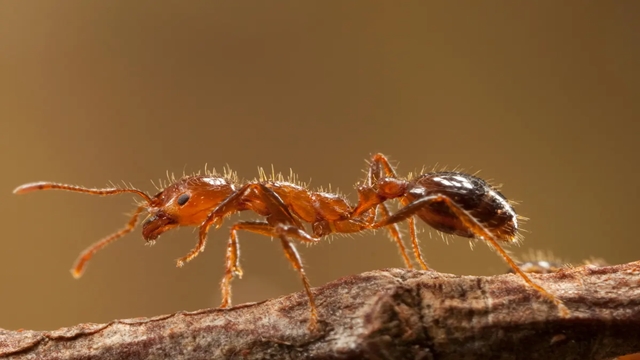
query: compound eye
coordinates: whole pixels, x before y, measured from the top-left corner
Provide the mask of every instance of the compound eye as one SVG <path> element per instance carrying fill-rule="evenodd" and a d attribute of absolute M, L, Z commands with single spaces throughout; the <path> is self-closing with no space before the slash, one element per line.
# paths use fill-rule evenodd
<path fill-rule="evenodd" d="M 177 200 L 178 205 L 182 206 L 186 204 L 190 198 L 190 195 L 185 193 L 185 194 L 180 195 Z"/>

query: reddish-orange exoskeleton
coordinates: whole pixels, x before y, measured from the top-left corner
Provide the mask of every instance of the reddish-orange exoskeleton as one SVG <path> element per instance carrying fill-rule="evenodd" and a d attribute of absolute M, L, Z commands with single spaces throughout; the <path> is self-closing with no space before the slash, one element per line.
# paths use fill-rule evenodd
<path fill-rule="evenodd" d="M 124 228 L 92 245 L 81 254 L 72 270 L 73 277 L 80 278 L 87 263 L 96 252 L 134 229 L 141 214 L 146 211 L 148 215 L 142 226 L 143 239 L 153 243 L 161 234 L 178 226 L 199 226 L 198 244 L 188 254 L 177 261 L 179 267 L 196 257 L 205 247 L 210 226 L 220 227 L 225 217 L 238 212 L 249 210 L 259 215 L 263 220 L 237 222 L 231 226 L 226 255 L 225 272 L 221 285 L 223 308 L 231 305 L 231 281 L 234 276 L 243 276 L 239 261 L 238 229 L 278 238 L 288 259 L 299 274 L 310 303 L 310 328 L 316 327 L 318 317 L 313 295 L 299 255 L 291 240 L 314 244 L 327 235 L 337 233 L 347 234 L 386 227 L 398 246 L 406 266 L 412 268 L 396 224 L 408 220 L 414 254 L 423 269 L 428 269 L 420 252 L 416 235 L 414 216 L 418 217 L 437 230 L 466 237 L 485 240 L 497 250 L 514 270 L 531 286 L 558 304 L 559 300 L 529 279 L 500 246 L 498 242 L 514 242 L 517 238 L 517 216 L 505 198 L 481 179 L 457 172 L 437 172 L 425 174 L 410 180 L 399 179 L 383 154 L 376 154 L 371 162 L 367 180 L 358 187 L 359 201 L 354 207 L 341 196 L 331 192 L 313 191 L 291 179 L 287 181 L 281 176 L 267 177 L 262 170 L 259 179 L 241 184 L 233 173 L 185 176 L 169 185 L 152 197 L 137 189 L 129 188 L 94 189 L 48 182 L 39 182 L 22 185 L 14 190 L 17 195 L 38 190 L 57 189 L 104 196 L 126 193 L 136 194 L 143 199 Z M 390 213 L 386 203 L 393 199 L 399 199 L 403 207 L 395 214 Z M 311 234 L 306 230 L 304 224 L 311 225 Z M 376 222 L 378 212 L 382 217 Z"/>
<path fill-rule="evenodd" d="M 314 327 L 318 319 L 313 296 L 298 253 L 292 243 L 292 239 L 307 243 L 317 243 L 323 236 L 335 233 L 356 233 L 369 229 L 375 217 L 374 209 L 362 212 L 357 216 L 352 216 L 353 208 L 344 198 L 334 193 L 310 190 L 293 179 L 287 181 L 280 175 L 268 178 L 261 169 L 259 179 L 243 184 L 238 183 L 236 175 L 229 171 L 222 175 L 214 174 L 186 176 L 177 180 L 152 197 L 137 189 L 127 188 L 92 189 L 76 186 L 46 182 L 29 183 L 15 189 L 13 193 L 22 194 L 38 190 L 57 189 L 104 196 L 125 193 L 133 193 L 143 199 L 125 227 L 119 231 L 97 242 L 82 252 L 72 270 L 73 277 L 79 278 L 82 274 L 86 264 L 97 251 L 133 230 L 141 213 L 145 211 L 149 214 L 142 226 L 142 236 L 148 242 L 154 242 L 161 234 L 178 226 L 199 226 L 199 240 L 196 247 L 177 261 L 177 266 L 181 267 L 204 250 L 209 229 L 212 225 L 219 229 L 224 218 L 240 211 L 250 210 L 264 218 L 260 221 L 242 221 L 232 225 L 227 245 L 225 274 L 221 283 L 222 295 L 221 307 L 228 307 L 231 303 L 231 292 L 230 283 L 234 275 L 242 277 L 242 270 L 239 264 L 239 249 L 237 231 L 244 230 L 280 239 L 285 255 L 299 274 L 310 302 L 311 316 L 310 327 Z M 390 225 L 391 234 L 397 241 L 403 251 L 403 256 L 409 265 L 396 225 Z M 306 231 L 303 223 L 311 224 L 313 236 Z"/>

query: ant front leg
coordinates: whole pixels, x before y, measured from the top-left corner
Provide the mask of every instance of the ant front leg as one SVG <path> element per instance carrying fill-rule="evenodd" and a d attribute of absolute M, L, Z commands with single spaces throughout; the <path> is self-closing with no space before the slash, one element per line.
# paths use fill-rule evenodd
<path fill-rule="evenodd" d="M 241 210 L 241 203 L 243 199 L 255 184 L 246 184 L 238 190 L 234 192 L 219 204 L 208 216 L 204 222 L 200 225 L 199 232 L 199 237 L 197 245 L 185 256 L 177 260 L 177 266 L 182 267 L 185 263 L 190 261 L 204 250 L 206 244 L 208 231 L 211 225 L 216 225 L 216 229 L 220 227 L 225 216 L 230 215 Z"/>
<path fill-rule="evenodd" d="M 525 282 L 554 303 L 559 307 L 562 314 L 566 317 L 569 312 L 562 302 L 542 287 L 533 282 L 517 265 L 499 244 L 497 238 L 484 226 L 475 218 L 445 195 L 438 194 L 436 195 L 429 195 L 416 200 L 404 207 L 396 213 L 385 219 L 373 225 L 373 228 L 379 228 L 394 223 L 400 222 L 412 217 L 419 211 L 436 203 L 443 203 L 451 210 L 474 235 L 475 238 L 484 240 L 490 244 L 504 259 L 516 273 L 520 275 Z"/>

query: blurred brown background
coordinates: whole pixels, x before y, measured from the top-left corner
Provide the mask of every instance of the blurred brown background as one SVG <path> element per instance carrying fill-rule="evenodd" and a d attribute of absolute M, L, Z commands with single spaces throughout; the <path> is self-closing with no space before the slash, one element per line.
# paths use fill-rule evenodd
<path fill-rule="evenodd" d="M 166 170 L 179 173 L 228 164 L 244 178 L 253 179 L 259 165 L 286 172 L 291 168 L 314 187 L 332 185 L 356 200 L 353 184 L 364 177 L 365 159 L 381 151 L 398 163 L 400 174 L 437 164 L 459 166 L 504 184 L 505 195 L 522 203 L 516 210 L 529 218 L 524 246 L 513 250 L 517 255 L 532 249 L 547 249 L 571 262 L 598 255 L 616 264 L 640 259 L 640 243 L 637 238 L 639 165 L 638 154 L 640 3 L 632 1 L 602 2 L 451 2 L 298 2 L 140 1 L 100 2 L 4 1 L 0 7 L 0 140 L 3 175 L 0 180 L 0 207 L 4 232 L 0 245 L 0 327 L 42 329 L 217 306 L 228 224 L 211 234 L 207 251 L 180 270 L 173 261 L 195 246 L 196 234 L 188 228 L 166 234 L 152 248 L 145 246 L 139 230 L 97 254 L 82 279 L 75 281 L 68 272 L 80 250 L 122 226 L 133 207 L 132 196 L 101 198 L 57 191 L 12 196 L 14 186 L 41 179 L 96 187 L 124 180 L 154 194 L 150 179 L 164 178 Z M 369 270 L 403 265 L 395 245 L 381 234 L 335 239 L 312 248 L 299 245 L 312 283 L 317 287 L 340 277 Z M 261 236 L 240 233 L 245 278 L 233 282 L 235 304 L 283 295 L 303 289 L 277 243 Z M 458 238 L 448 244 L 423 229 L 421 245 L 429 264 L 439 271 L 473 275 L 502 273 L 507 265 L 483 244 L 470 251 L 468 241 Z M 231 220 L 254 218 L 250 213 Z"/>

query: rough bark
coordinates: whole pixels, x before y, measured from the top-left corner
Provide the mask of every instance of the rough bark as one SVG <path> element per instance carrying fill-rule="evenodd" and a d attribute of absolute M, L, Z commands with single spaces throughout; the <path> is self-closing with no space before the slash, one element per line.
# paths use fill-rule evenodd
<path fill-rule="evenodd" d="M 49 332 L 0 330 L 0 357 L 14 359 L 265 359 L 604 359 L 640 351 L 640 262 L 607 267 L 584 266 L 545 275 L 530 275 L 535 281 L 563 300 L 572 313 L 564 319 L 555 306 L 528 286 L 515 274 L 486 277 L 458 276 L 447 274 L 399 269 L 380 270 L 343 278 L 314 290 L 321 320 L 321 329 L 312 333 L 307 329 L 308 301 L 302 292 L 258 303 L 246 304 L 226 310 L 211 309 L 146 318 L 113 321 L 107 324 L 84 324 Z"/>

